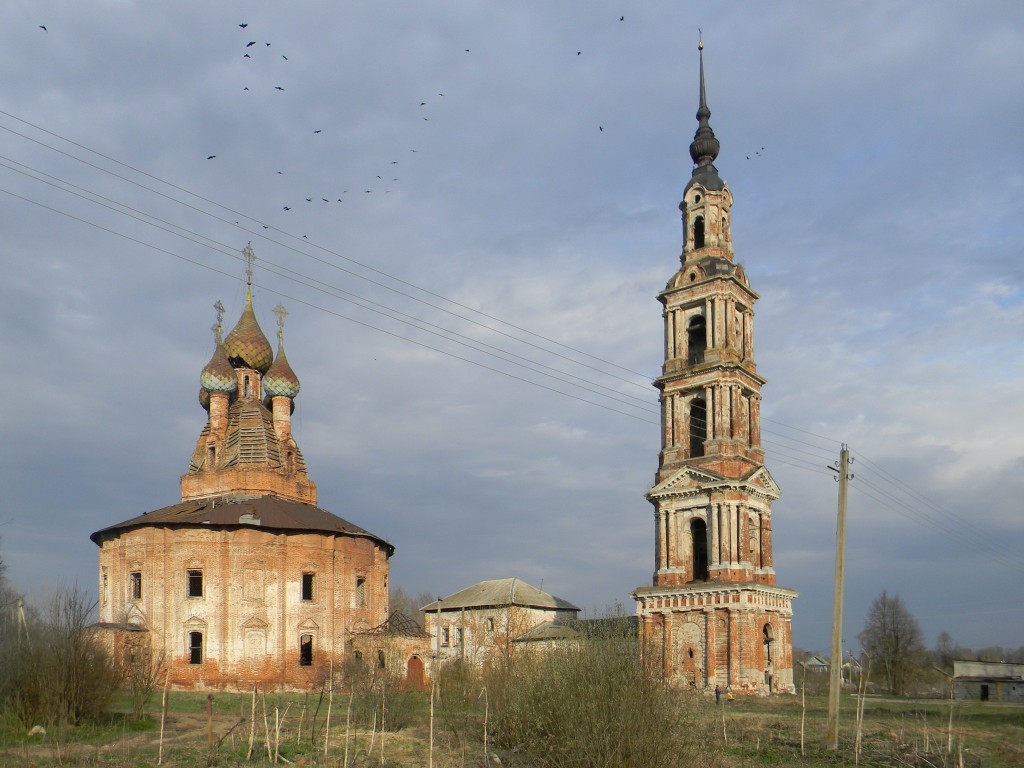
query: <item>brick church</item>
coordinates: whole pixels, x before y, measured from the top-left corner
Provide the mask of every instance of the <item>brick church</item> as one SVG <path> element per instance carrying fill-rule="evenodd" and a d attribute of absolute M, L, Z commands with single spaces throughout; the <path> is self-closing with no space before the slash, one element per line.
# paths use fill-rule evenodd
<path fill-rule="evenodd" d="M 290 427 L 300 384 L 286 357 L 283 338 L 284 308 L 278 306 L 278 344 L 276 357 L 254 314 L 251 286 L 253 251 L 247 246 L 249 285 L 244 309 L 235 327 L 222 339 L 222 308 L 218 302 L 215 352 L 200 374 L 199 402 L 208 415 L 181 483 L 181 501 L 97 531 L 90 537 L 99 547 L 100 626 L 108 630 L 113 643 L 144 645 L 166 664 L 171 686 L 212 687 L 254 682 L 303 688 L 321 681 L 351 650 L 353 637 L 386 623 L 388 616 L 388 575 L 393 546 L 385 540 L 317 506 L 317 492 Z"/>
<path fill-rule="evenodd" d="M 730 232 L 732 194 L 713 163 L 721 149 L 709 122 L 701 44 L 698 128 L 689 149 L 694 167 L 680 204 L 684 236 L 680 267 L 657 298 L 663 304 L 665 359 L 661 375 L 656 380 L 662 412 L 661 449 L 655 484 L 645 495 L 654 507 L 655 565 L 653 585 L 634 590 L 644 651 L 650 661 L 669 680 L 703 690 L 718 686 L 740 692 L 794 691 L 791 626 L 794 590 L 777 586 L 772 553 L 771 506 L 781 492 L 763 463 L 764 453 L 760 443 L 761 378 L 754 361 L 753 306 L 757 298 L 742 266 L 735 261 Z"/>

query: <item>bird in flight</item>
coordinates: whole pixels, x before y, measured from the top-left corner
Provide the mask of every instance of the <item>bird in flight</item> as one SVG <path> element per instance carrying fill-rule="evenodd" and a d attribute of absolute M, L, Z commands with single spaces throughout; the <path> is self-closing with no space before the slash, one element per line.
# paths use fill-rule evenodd
<path fill-rule="evenodd" d="M 288 206 L 284 206 L 283 209 L 283 210 L 288 211 L 292 209 Z"/>
<path fill-rule="evenodd" d="M 624 16 L 620 16 L 619 22 L 624 21 Z"/>
<path fill-rule="evenodd" d="M 282 88 L 284 87 L 278 86 L 273 87 L 278 90 L 283 91 L 286 89 Z"/>
<path fill-rule="evenodd" d="M 208 160 L 216 158 L 216 155 L 211 155 L 207 157 Z"/>
<path fill-rule="evenodd" d="M 48 32 L 47 27 L 44 25 L 39 25 L 39 28 L 43 30 L 44 32 Z"/>
<path fill-rule="evenodd" d="M 239 27 L 244 29 L 245 28 L 248 26 L 248 23 L 241 23 L 240 22 Z"/>
<path fill-rule="evenodd" d="M 249 47 L 250 47 L 254 46 L 256 43 L 256 41 L 251 41 L 246 44 L 247 49 Z"/>
<path fill-rule="evenodd" d="M 318 129 L 313 131 L 314 134 L 318 134 L 322 132 L 322 129 Z"/>

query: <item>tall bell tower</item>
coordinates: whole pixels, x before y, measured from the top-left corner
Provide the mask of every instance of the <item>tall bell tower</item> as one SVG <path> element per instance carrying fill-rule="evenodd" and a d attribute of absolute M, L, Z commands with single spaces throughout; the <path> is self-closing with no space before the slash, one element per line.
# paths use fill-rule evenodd
<path fill-rule="evenodd" d="M 684 236 L 680 267 L 658 297 L 664 309 L 664 365 L 656 382 L 661 404 L 661 449 L 654 487 L 645 495 L 654 507 L 655 569 L 652 586 L 634 590 L 644 649 L 666 678 L 700 689 L 721 688 L 751 692 L 793 691 L 791 624 L 794 590 L 775 586 L 770 509 L 780 490 L 763 464 L 764 453 L 760 443 L 761 379 L 754 360 L 753 307 L 758 296 L 750 287 L 744 268 L 735 262 L 730 230 L 733 196 L 714 164 L 721 147 L 709 123 L 701 42 L 698 127 L 689 149 L 694 167 L 680 204 Z"/>

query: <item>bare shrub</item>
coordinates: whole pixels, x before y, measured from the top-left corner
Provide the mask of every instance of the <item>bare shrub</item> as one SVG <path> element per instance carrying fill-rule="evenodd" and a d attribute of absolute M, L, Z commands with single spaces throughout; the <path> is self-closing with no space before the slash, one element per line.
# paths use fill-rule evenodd
<path fill-rule="evenodd" d="M 609 624 L 604 631 L 567 645 L 534 653 L 517 660 L 506 676 L 495 677 L 489 682 L 496 739 L 505 747 L 524 752 L 533 766 L 566 768 L 634 765 L 655 768 L 683 765 L 708 768 L 719 765 L 717 754 L 720 741 L 702 698 L 669 687 L 644 671 L 635 634 L 619 625 Z"/>
<path fill-rule="evenodd" d="M 95 718 L 103 712 L 121 681 L 121 672 L 94 635 L 90 625 L 96 604 L 89 601 L 83 591 L 76 586 L 60 588 L 52 597 L 40 622 L 28 628 L 26 634 L 8 638 L 1 648 L 0 706 L 25 725 L 66 722 L 78 724 L 84 720 Z"/>

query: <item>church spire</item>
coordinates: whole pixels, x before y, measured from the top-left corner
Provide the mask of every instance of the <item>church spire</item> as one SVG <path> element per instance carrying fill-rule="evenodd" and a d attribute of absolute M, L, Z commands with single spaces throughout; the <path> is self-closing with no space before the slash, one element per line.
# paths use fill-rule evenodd
<path fill-rule="evenodd" d="M 720 143 L 714 134 L 709 122 L 711 112 L 707 105 L 703 55 L 703 43 L 701 39 L 698 46 L 700 61 L 700 82 L 699 107 L 696 116 L 699 124 L 689 148 L 690 155 L 695 166 L 693 170 L 691 183 L 698 182 L 708 189 L 721 190 L 724 183 L 718 176 L 718 172 L 713 163 L 720 151 Z"/>

